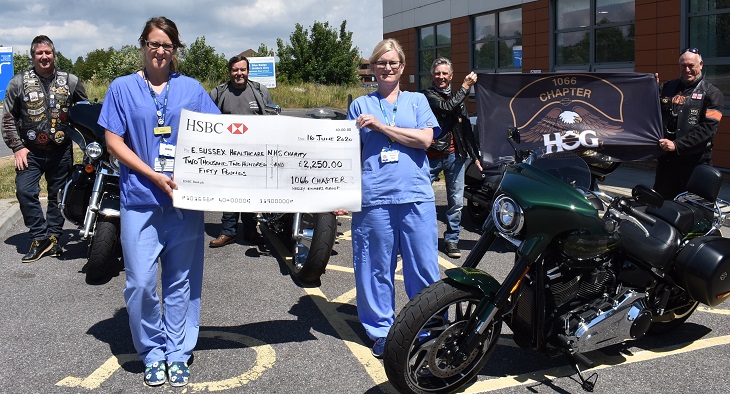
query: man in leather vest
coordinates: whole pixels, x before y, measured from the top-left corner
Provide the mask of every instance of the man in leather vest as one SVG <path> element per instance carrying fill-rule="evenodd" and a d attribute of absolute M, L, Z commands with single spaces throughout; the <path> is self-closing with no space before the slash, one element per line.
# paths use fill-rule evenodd
<path fill-rule="evenodd" d="M 460 258 L 461 254 L 458 244 L 460 233 L 460 227 L 463 204 L 464 180 L 466 165 L 469 159 L 474 160 L 477 165 L 481 166 L 478 145 L 464 103 L 470 88 L 477 82 L 477 75 L 473 72 L 469 73 L 457 90 L 452 90 L 453 66 L 449 59 L 441 57 L 434 61 L 431 68 L 432 84 L 429 88 L 421 91 L 426 97 L 433 112 L 437 119 L 442 132 L 432 143 L 426 153 L 429 160 L 431 182 L 435 181 L 439 173 L 443 171 L 446 183 L 447 199 L 446 223 L 448 227 L 444 233 L 444 248 L 447 255 L 452 258 Z"/>
<path fill-rule="evenodd" d="M 71 141 L 67 134 L 69 105 L 88 99 L 84 88 L 77 76 L 55 69 L 55 46 L 47 36 L 41 35 L 33 38 L 30 51 L 32 58 L 33 68 L 15 75 L 8 84 L 4 101 L 3 138 L 6 144 L 14 153 L 14 162 L 16 170 L 16 195 L 25 224 L 29 229 L 31 244 L 29 252 L 21 258 L 24 263 L 34 262 L 45 256 L 60 256 L 62 249 L 58 243 L 65 222 L 57 202 L 59 190 L 63 187 L 72 167 L 73 162 Z M 45 218 L 39 198 L 41 177 L 44 173 L 47 182 L 48 204 Z"/>
<path fill-rule="evenodd" d="M 724 101 L 722 92 L 703 78 L 702 71 L 703 63 L 701 54 L 695 47 L 683 50 L 679 58 L 680 78 L 666 82 L 662 85 L 660 97 L 664 134 L 664 138 L 659 140 L 659 145 L 664 152 L 658 159 L 654 188 L 658 192 L 666 199 L 672 199 L 680 193 L 685 191 L 690 175 L 696 166 L 711 164 L 712 142 L 721 120 Z"/>
<path fill-rule="evenodd" d="M 270 92 L 265 86 L 248 79 L 249 71 L 249 61 L 244 55 L 240 54 L 229 59 L 228 65 L 230 80 L 226 83 L 218 86 L 209 93 L 211 97 L 223 114 L 262 115 L 268 114 L 264 106 L 273 102 Z M 257 224 L 254 213 L 224 212 L 221 219 L 222 227 L 218 237 L 209 242 L 209 246 L 214 248 L 227 245 L 236 241 L 236 237 L 239 214 L 243 226 L 244 240 L 253 244 L 263 244 L 264 240 L 257 230 Z"/>

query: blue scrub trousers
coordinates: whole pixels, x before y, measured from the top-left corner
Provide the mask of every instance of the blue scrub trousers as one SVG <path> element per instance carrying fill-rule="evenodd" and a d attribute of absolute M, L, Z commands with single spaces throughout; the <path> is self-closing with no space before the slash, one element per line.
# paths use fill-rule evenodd
<path fill-rule="evenodd" d="M 147 211 L 121 208 L 121 236 L 126 274 L 126 285 L 124 293 L 134 346 L 145 365 L 165 359 L 168 363 L 179 361 L 187 362 L 197 342 L 199 329 L 204 250 L 204 221 L 203 212 L 176 209 L 171 207 L 157 207 Z M 162 306 L 157 292 L 158 270 L 161 270 L 161 286 Z"/>
<path fill-rule="evenodd" d="M 356 299 L 358 315 L 369 337 L 374 340 L 381 337 L 386 337 L 395 317 L 395 295 L 394 280 L 398 251 L 401 253 L 406 294 L 410 299 L 423 289 L 440 278 L 438 263 L 438 229 L 436 219 L 435 202 L 421 202 L 363 207 L 361 212 L 354 212 L 352 216 L 353 252 L 353 259 L 356 283 Z"/>

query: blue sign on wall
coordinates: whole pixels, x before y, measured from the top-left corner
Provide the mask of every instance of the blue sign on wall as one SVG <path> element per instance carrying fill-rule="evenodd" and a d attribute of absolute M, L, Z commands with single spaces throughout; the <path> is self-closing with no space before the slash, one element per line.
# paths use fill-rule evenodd
<path fill-rule="evenodd" d="M 13 58 L 12 47 L 0 47 L 0 101 L 4 100 L 6 88 L 14 73 Z"/>
<path fill-rule="evenodd" d="M 522 48 L 521 44 L 520 46 L 515 45 L 512 50 L 513 54 L 513 66 L 516 68 L 521 68 L 522 66 Z"/>

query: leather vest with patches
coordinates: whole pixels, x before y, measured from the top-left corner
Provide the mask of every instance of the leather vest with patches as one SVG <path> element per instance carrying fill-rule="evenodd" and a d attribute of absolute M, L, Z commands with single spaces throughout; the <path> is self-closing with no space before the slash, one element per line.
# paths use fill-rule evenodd
<path fill-rule="evenodd" d="M 67 136 L 69 100 L 71 96 L 69 84 L 69 73 L 58 71 L 50 85 L 46 88 L 41 79 L 33 70 L 23 72 L 23 88 L 22 93 L 21 120 L 18 132 L 20 137 L 26 146 L 34 146 L 45 149 L 51 149 L 55 146 L 66 146 L 70 140 Z"/>
<path fill-rule="evenodd" d="M 672 81 L 665 84 L 662 90 L 660 102 L 661 102 L 663 124 L 666 137 L 671 140 L 676 140 L 681 138 L 687 134 L 692 128 L 696 126 L 704 115 L 703 108 L 704 99 L 708 89 L 707 83 L 703 78 L 697 84 L 689 95 L 683 96 L 684 90 L 677 91 L 679 80 Z M 684 100 L 684 103 L 676 103 L 675 100 Z"/>

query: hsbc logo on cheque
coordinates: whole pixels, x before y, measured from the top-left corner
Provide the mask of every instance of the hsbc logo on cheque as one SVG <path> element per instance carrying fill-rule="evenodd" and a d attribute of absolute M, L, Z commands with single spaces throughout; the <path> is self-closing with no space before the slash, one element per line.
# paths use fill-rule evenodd
<path fill-rule="evenodd" d="M 232 134 L 244 134 L 248 129 L 248 128 L 245 124 L 241 123 L 233 123 L 228 126 L 228 131 Z"/>
<path fill-rule="evenodd" d="M 188 119 L 187 122 L 187 130 L 200 133 L 209 134 L 213 133 L 218 134 L 223 134 L 226 130 L 232 134 L 243 134 L 250 129 L 244 123 L 232 123 L 227 126 L 225 124 L 218 122 L 218 123 L 203 121 L 202 120 Z"/>

